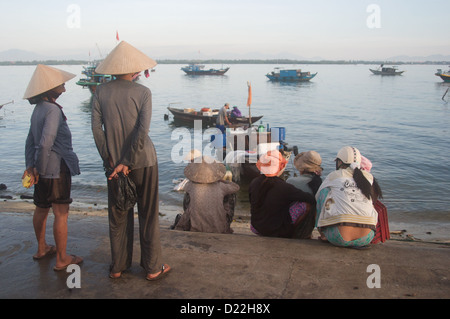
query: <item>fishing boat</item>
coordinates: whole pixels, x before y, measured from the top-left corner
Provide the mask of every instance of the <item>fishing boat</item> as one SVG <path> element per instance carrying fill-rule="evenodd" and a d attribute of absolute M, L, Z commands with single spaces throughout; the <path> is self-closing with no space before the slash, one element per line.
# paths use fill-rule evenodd
<path fill-rule="evenodd" d="M 190 64 L 190 65 L 180 68 L 188 75 L 224 75 L 229 69 L 229 67 L 225 68 L 217 69 L 210 68 L 212 69 L 205 69 L 205 65 L 199 64 Z"/>
<path fill-rule="evenodd" d="M 314 78 L 317 74 L 317 71 L 316 73 L 304 72 L 300 69 L 292 69 L 286 70 L 278 68 L 276 68 L 270 73 L 266 74 L 266 77 L 270 79 L 269 80 L 273 81 L 300 82 L 304 82 L 309 81 Z"/>
<path fill-rule="evenodd" d="M 94 94 L 98 85 L 109 82 L 113 79 L 113 75 L 105 75 L 96 73 L 95 70 L 97 66 L 98 63 L 92 63 L 87 66 L 83 66 L 83 70 L 81 73 L 85 75 L 85 78 L 83 78 L 77 81 L 76 84 L 81 86 L 84 88 L 88 88 L 92 94 Z"/>
<path fill-rule="evenodd" d="M 373 69 L 369 69 L 373 74 L 378 75 L 390 75 L 388 76 L 395 75 L 401 75 L 406 71 L 399 71 L 396 66 L 389 67 L 385 67 L 384 64 L 381 64 L 379 68 L 375 70 Z"/>
<path fill-rule="evenodd" d="M 444 82 L 450 83 L 450 67 L 449 70 L 445 72 L 442 72 L 442 69 L 437 69 L 437 73 L 436 71 L 435 75 L 440 77 Z"/>
<path fill-rule="evenodd" d="M 180 121 L 184 123 L 193 125 L 195 120 L 201 120 L 203 126 L 215 126 L 219 111 L 218 109 L 204 108 L 203 107 L 200 111 L 196 111 L 192 108 L 186 108 L 182 109 L 178 108 L 168 107 L 168 109 L 172 114 L 175 121 Z M 231 124 L 235 125 L 239 125 L 250 124 L 249 117 L 243 116 L 239 117 L 235 117 L 229 116 L 228 118 Z M 261 119 L 264 116 L 251 116 L 251 123 L 254 123 Z"/>

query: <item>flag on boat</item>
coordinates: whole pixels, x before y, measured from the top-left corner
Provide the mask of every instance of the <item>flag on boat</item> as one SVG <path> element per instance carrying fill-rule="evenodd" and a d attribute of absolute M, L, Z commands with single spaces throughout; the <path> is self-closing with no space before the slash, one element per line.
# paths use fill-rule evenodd
<path fill-rule="evenodd" d="M 119 35 L 117 30 L 116 32 L 116 38 L 118 42 L 119 40 Z"/>
<path fill-rule="evenodd" d="M 252 93 L 251 84 L 250 82 L 246 83 L 248 84 L 248 95 L 247 106 L 250 107 L 252 102 Z"/>

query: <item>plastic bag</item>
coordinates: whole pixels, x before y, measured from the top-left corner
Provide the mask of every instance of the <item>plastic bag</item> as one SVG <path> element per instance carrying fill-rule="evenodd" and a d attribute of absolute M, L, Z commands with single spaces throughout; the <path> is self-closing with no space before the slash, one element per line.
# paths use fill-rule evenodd
<path fill-rule="evenodd" d="M 137 194 L 136 187 L 133 181 L 127 176 L 122 173 L 118 173 L 118 178 L 110 181 L 111 183 L 112 191 L 114 195 L 113 201 L 117 209 L 123 211 L 127 211 L 132 208 L 133 208 L 136 203 L 137 199 Z M 108 178 L 112 171 L 112 170 L 107 169 L 105 174 Z"/>
<path fill-rule="evenodd" d="M 134 207 L 136 203 L 137 197 L 136 187 L 133 181 L 127 176 L 119 172 L 118 183 L 118 191 L 117 196 L 115 200 L 116 207 L 120 210 L 126 211 Z"/>

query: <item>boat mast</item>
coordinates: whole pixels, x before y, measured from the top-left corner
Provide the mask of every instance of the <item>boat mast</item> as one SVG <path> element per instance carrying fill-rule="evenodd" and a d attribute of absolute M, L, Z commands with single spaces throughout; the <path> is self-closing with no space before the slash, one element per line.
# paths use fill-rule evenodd
<path fill-rule="evenodd" d="M 248 80 L 247 82 L 248 88 L 248 96 L 247 105 L 249 109 L 249 120 L 250 128 L 252 124 L 251 109 L 252 95 L 251 84 Z"/>

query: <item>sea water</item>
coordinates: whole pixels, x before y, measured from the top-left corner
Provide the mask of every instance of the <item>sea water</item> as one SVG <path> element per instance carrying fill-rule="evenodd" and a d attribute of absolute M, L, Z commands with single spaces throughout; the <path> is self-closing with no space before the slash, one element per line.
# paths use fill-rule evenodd
<path fill-rule="evenodd" d="M 450 96 L 442 97 L 449 86 L 434 74 L 439 65 L 401 65 L 399 69 L 407 71 L 400 76 L 373 76 L 369 70 L 377 65 L 327 65 L 321 64 L 299 65 L 236 64 L 223 76 L 187 76 L 180 68 L 184 65 L 160 64 L 148 79 L 142 76 L 138 83 L 150 87 L 153 97 L 153 111 L 150 134 L 158 154 L 160 197 L 162 207 L 181 207 L 183 193 L 173 191 L 174 182 L 182 178 L 186 163 L 172 160 L 171 151 L 178 141 L 172 135 L 180 128 L 166 107 L 199 109 L 204 107 L 219 108 L 226 103 L 239 108 L 244 115 L 264 115 L 257 125 L 285 128 L 286 142 L 291 146 L 297 146 L 299 151 L 316 150 L 322 157 L 323 177 L 335 169 L 334 159 L 339 149 L 347 145 L 356 146 L 373 164 L 372 172 L 381 186 L 390 219 L 419 225 L 434 225 L 447 231 L 450 224 L 450 211 L 447 199 L 450 188 L 450 105 L 445 100 L 450 100 Z M 21 195 L 32 195 L 32 190 L 23 189 L 20 179 L 25 168 L 24 147 L 33 106 L 21 98 L 36 66 L 0 66 L 0 105 L 14 100 L 14 104 L 5 105 L 0 111 L 0 182 L 8 186 L 0 195 L 10 195 L 15 198 Z M 74 201 L 91 205 L 106 205 L 106 182 L 101 160 L 96 149 L 91 132 L 91 93 L 75 84 L 81 77 L 82 65 L 62 65 L 57 67 L 78 76 L 66 84 L 66 92 L 57 101 L 63 106 L 73 137 L 73 145 L 80 161 L 81 175 L 73 177 L 72 197 Z M 264 76 L 275 67 L 297 68 L 319 74 L 311 81 L 302 83 L 272 83 Z M 238 207 L 245 213 L 249 213 L 247 188 L 244 184 L 238 195 Z M 246 107 L 249 81 L 252 88 L 252 108 Z M 291 175 L 297 174 L 291 158 L 286 172 Z"/>

